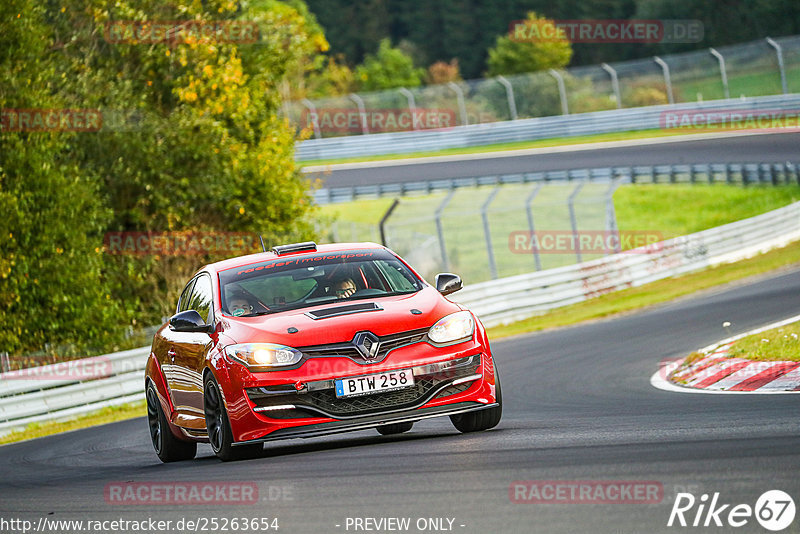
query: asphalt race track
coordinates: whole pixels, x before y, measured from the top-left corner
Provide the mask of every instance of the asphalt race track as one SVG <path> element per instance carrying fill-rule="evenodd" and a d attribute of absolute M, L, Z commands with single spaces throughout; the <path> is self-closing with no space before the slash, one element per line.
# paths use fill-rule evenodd
<path fill-rule="evenodd" d="M 311 172 L 309 176 L 322 179 L 326 187 L 342 187 L 490 175 L 601 167 L 647 165 L 703 163 L 744 163 L 797 161 L 800 142 L 800 133 L 763 134 L 676 142 L 667 138 L 663 143 L 594 150 L 588 149 L 540 154 L 498 157 L 490 155 L 484 158 L 454 161 L 398 164 L 350 169 L 335 169 L 328 172 Z"/>
<path fill-rule="evenodd" d="M 796 314 L 800 303 L 800 268 L 755 281 L 709 292 L 630 315 L 498 342 L 493 345 L 503 382 L 505 415 L 497 429 L 472 435 L 458 435 L 447 419 L 422 421 L 408 434 L 386 438 L 371 430 L 312 440 L 268 443 L 261 459 L 223 464 L 212 456 L 209 446 L 201 446 L 197 460 L 163 466 L 153 452 L 143 418 L 0 447 L 0 518 L 108 520 L 115 519 L 279 518 L 280 532 L 356 532 L 346 518 L 411 517 L 409 532 L 417 532 L 418 518 L 450 518 L 454 532 L 473 533 L 573 532 L 612 533 L 690 531 L 731 532 L 733 527 L 666 527 L 676 492 L 688 491 L 696 497 L 719 492 L 719 503 L 754 505 L 764 491 L 780 488 L 800 503 L 800 395 L 703 395 L 666 392 L 653 388 L 648 380 L 662 359 L 680 356 L 728 335 L 720 325 L 730 320 L 732 334 Z M 508 486 L 515 480 L 603 480 L 654 481 L 663 485 L 663 499 L 658 504 L 551 504 L 511 503 Z M 108 483 L 153 482 L 171 483 L 221 481 L 258 484 L 260 502 L 253 505 L 120 505 L 107 503 L 103 493 Z M 754 518 L 736 532 L 766 532 Z M 799 532 L 798 518 L 785 532 Z M 696 507 L 686 517 L 692 520 Z"/>

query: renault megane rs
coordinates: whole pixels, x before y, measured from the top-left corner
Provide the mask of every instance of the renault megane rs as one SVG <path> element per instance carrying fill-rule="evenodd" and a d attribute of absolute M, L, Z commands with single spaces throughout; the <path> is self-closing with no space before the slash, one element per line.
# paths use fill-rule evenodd
<path fill-rule="evenodd" d="M 502 411 L 500 384 L 485 330 L 473 313 L 444 297 L 462 288 L 460 277 L 449 273 L 437 274 L 433 288 L 391 250 L 373 243 L 318 245 L 311 242 L 274 247 L 272 251 L 230 259 L 202 267 L 188 282 L 179 299 L 176 312 L 156 333 L 146 368 L 145 386 L 150 434 L 158 457 L 165 462 L 194 458 L 198 442 L 209 442 L 219 459 L 228 460 L 256 456 L 265 441 L 307 437 L 372 428 L 385 435 L 409 431 L 416 420 L 447 415 L 460 432 L 484 431 L 498 424 Z"/>

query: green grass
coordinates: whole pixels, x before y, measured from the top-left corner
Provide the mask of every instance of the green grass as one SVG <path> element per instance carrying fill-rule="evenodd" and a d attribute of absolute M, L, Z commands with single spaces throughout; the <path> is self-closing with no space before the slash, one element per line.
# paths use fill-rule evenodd
<path fill-rule="evenodd" d="M 489 338 L 493 340 L 509 336 L 523 334 L 546 329 L 570 325 L 589 320 L 604 318 L 662 303 L 703 290 L 729 283 L 789 266 L 800 266 L 800 242 L 796 242 L 788 246 L 745 260 L 678 277 L 658 281 L 639 287 L 611 293 L 580 303 L 556 309 L 545 314 L 507 325 L 487 329 Z"/>
<path fill-rule="evenodd" d="M 750 72 L 739 75 L 728 73 L 729 91 L 731 97 L 736 98 L 742 95 L 750 97 L 782 94 L 780 75 L 777 69 L 771 67 L 760 72 Z M 681 96 L 683 101 L 694 101 L 699 92 L 705 100 L 724 99 L 723 87 L 720 76 L 716 75 L 703 79 L 683 82 L 673 80 L 673 84 L 677 94 Z M 800 67 L 790 67 L 786 69 L 787 83 L 790 92 L 795 88 L 800 87 Z M 713 63 L 716 67 L 716 59 Z"/>
<path fill-rule="evenodd" d="M 800 200 L 800 186 L 769 186 L 741 187 L 722 184 L 710 185 L 703 184 L 685 185 L 652 185 L 643 184 L 622 186 L 613 197 L 619 230 L 659 230 L 667 238 L 693 233 L 764 213 Z"/>
<path fill-rule="evenodd" d="M 721 184 L 658 184 L 654 185 L 627 185 L 618 189 L 613 198 L 620 231 L 659 232 L 665 239 L 700 231 L 757 215 L 800 200 L 800 186 L 768 186 L 744 187 Z M 664 280 L 643 286 L 606 295 L 510 325 L 491 329 L 491 336 L 495 338 L 580 322 L 646 307 L 697 291 L 796 263 L 800 257 L 800 245 L 795 245 L 751 259 L 674 279 Z M 475 272 L 486 269 L 486 257 L 480 221 L 474 222 L 474 206 L 486 198 L 487 188 L 459 190 L 450 205 L 454 218 L 445 226 L 446 240 L 462 250 L 459 262 L 462 269 L 454 268 L 469 283 Z M 372 231 L 391 203 L 392 199 L 383 198 L 322 206 L 323 213 L 337 216 L 341 221 L 358 223 L 364 232 Z M 430 216 L 445 194 L 422 197 L 404 197 L 390 220 L 406 220 L 417 236 L 432 233 Z M 501 208 L 489 218 L 495 234 L 502 244 L 503 231 L 526 228 L 524 220 L 510 217 L 509 207 L 523 198 L 533 185 L 503 186 L 494 203 Z M 540 204 L 535 216 L 556 221 L 540 228 L 550 228 L 569 225 L 564 213 L 546 203 Z M 500 274 L 504 276 L 512 263 L 525 259 L 520 266 L 522 272 L 533 271 L 530 258 L 508 253 L 497 255 Z M 572 256 L 542 255 L 544 268 L 575 262 Z M 568 190 L 553 189 L 544 200 L 556 203 Z M 451 241 L 447 236 L 448 232 L 457 234 Z M 392 228 L 389 224 L 390 243 L 392 247 Z M 461 201 L 454 203 L 460 195 Z"/>
<path fill-rule="evenodd" d="M 729 353 L 729 357 L 738 357 L 762 361 L 800 361 L 800 321 L 787 325 L 742 338 L 734 343 Z"/>
<path fill-rule="evenodd" d="M 138 402 L 119 406 L 109 407 L 72 419 L 60 422 L 31 423 L 23 430 L 0 436 L 0 444 L 11 443 L 93 426 L 134 418 L 146 416 L 146 404 L 143 400 Z M 143 426 L 143 431 L 147 430 Z"/>
<path fill-rule="evenodd" d="M 763 213 L 800 199 L 800 186 L 761 186 L 744 188 L 726 185 L 672 184 L 668 185 L 629 185 L 619 188 L 614 197 L 618 226 L 624 232 L 638 232 L 666 239 L 699 231 Z M 450 270 L 461 275 L 467 285 L 490 279 L 483 223 L 479 210 L 492 188 L 459 188 L 443 213 L 443 228 Z M 443 269 L 433 214 L 445 197 L 445 192 L 432 195 L 403 198 L 386 225 L 388 245 L 410 262 L 428 279 Z M 524 204 L 535 184 L 516 184 L 501 187 L 491 206 L 488 218 L 498 278 L 530 272 L 536 268 L 532 255 L 512 248 L 515 232 L 527 232 L 528 223 Z M 327 236 L 330 241 L 379 241 L 377 224 L 393 200 L 381 198 L 320 207 L 323 215 L 338 218 L 337 233 Z M 541 189 L 532 207 L 537 230 L 568 231 L 571 227 L 565 200 L 575 185 L 548 185 Z M 607 186 L 602 184 L 587 184 L 578 196 L 579 206 L 577 221 L 580 230 L 596 231 L 605 229 L 605 213 L 602 199 Z M 575 263 L 575 254 L 566 252 L 539 255 L 544 270 Z M 602 256 L 583 254 L 584 261 Z"/>

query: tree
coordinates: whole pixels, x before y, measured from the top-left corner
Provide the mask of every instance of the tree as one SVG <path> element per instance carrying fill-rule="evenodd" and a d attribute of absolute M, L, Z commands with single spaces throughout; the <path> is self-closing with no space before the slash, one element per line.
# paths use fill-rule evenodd
<path fill-rule="evenodd" d="M 398 48 L 392 48 L 390 39 L 384 39 L 380 43 L 377 53 L 366 57 L 364 63 L 356 68 L 356 79 L 361 90 L 369 91 L 395 88 L 400 87 L 415 87 L 421 85 L 425 70 L 420 68 L 415 68 L 411 57 Z"/>
<path fill-rule="evenodd" d="M 553 21 L 544 17 L 537 16 L 535 12 L 529 12 L 524 24 L 520 24 L 520 31 L 512 30 L 507 35 L 498 37 L 494 48 L 490 49 L 487 63 L 489 76 L 495 76 L 503 74 L 514 74 L 532 72 L 554 68 L 562 68 L 569 64 L 572 54 L 571 44 L 564 36 L 557 33 L 550 34 L 553 28 Z"/>
<path fill-rule="evenodd" d="M 12 110 L 47 110 L 65 108 L 65 99 L 53 91 L 57 58 L 49 53 L 53 40 L 45 9 L 34 2 L 15 0 L 0 7 L 0 110 L 4 116 L 0 128 L 0 204 L 4 207 L 0 221 L 0 341 L 0 350 L 15 353 L 74 340 L 91 339 L 97 343 L 109 342 L 118 326 L 126 326 L 128 316 L 123 305 L 112 298 L 111 289 L 103 264 L 102 235 L 112 213 L 102 204 L 97 176 L 81 168 L 72 157 L 72 149 L 81 137 L 94 134 L 62 131 L 27 131 L 16 128 Z M 39 365 L 43 361 L 26 362 Z"/>
<path fill-rule="evenodd" d="M 267 244 L 314 238 L 308 183 L 294 162 L 294 130 L 282 116 L 279 87 L 328 48 L 321 31 L 298 1 L 254 0 L 245 5 L 219 0 L 196 2 L 185 0 L 169 6 L 155 0 L 71 0 L 39 6 L 34 0 L 15 0 L 0 9 L 0 108 L 97 109 L 105 119 L 101 130 L 89 132 L 0 132 L 0 192 L 5 212 L 0 224 L 0 292 L 0 320 L 4 321 L 0 350 L 32 349 L 64 341 L 81 345 L 104 343 L 133 325 L 154 325 L 172 311 L 179 288 L 200 265 L 237 252 L 206 253 L 196 256 L 116 256 L 103 253 L 104 232 L 244 232 L 263 235 Z M 207 41 L 190 35 L 178 42 L 117 42 L 105 36 L 107 22 L 132 20 L 145 22 L 186 20 L 212 25 L 238 21 L 257 26 L 256 42 Z"/>
<path fill-rule="evenodd" d="M 427 84 L 440 84 L 462 80 L 460 73 L 458 59 L 452 59 L 449 63 L 442 61 L 438 61 L 429 66 L 426 78 Z"/>

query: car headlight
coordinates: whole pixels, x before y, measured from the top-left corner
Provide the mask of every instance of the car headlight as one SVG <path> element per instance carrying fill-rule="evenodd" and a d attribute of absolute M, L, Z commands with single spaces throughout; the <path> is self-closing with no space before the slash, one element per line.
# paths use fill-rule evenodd
<path fill-rule="evenodd" d="M 296 349 L 283 345 L 267 343 L 246 343 L 230 345 L 224 349 L 227 356 L 233 360 L 241 363 L 252 370 L 269 370 L 273 368 L 287 366 L 298 363 L 302 357 L 302 353 Z"/>
<path fill-rule="evenodd" d="M 465 341 L 473 336 L 475 324 L 472 315 L 469 311 L 461 311 L 446 316 L 437 321 L 429 330 L 428 337 L 432 342 L 439 344 L 454 343 L 460 341 Z"/>

